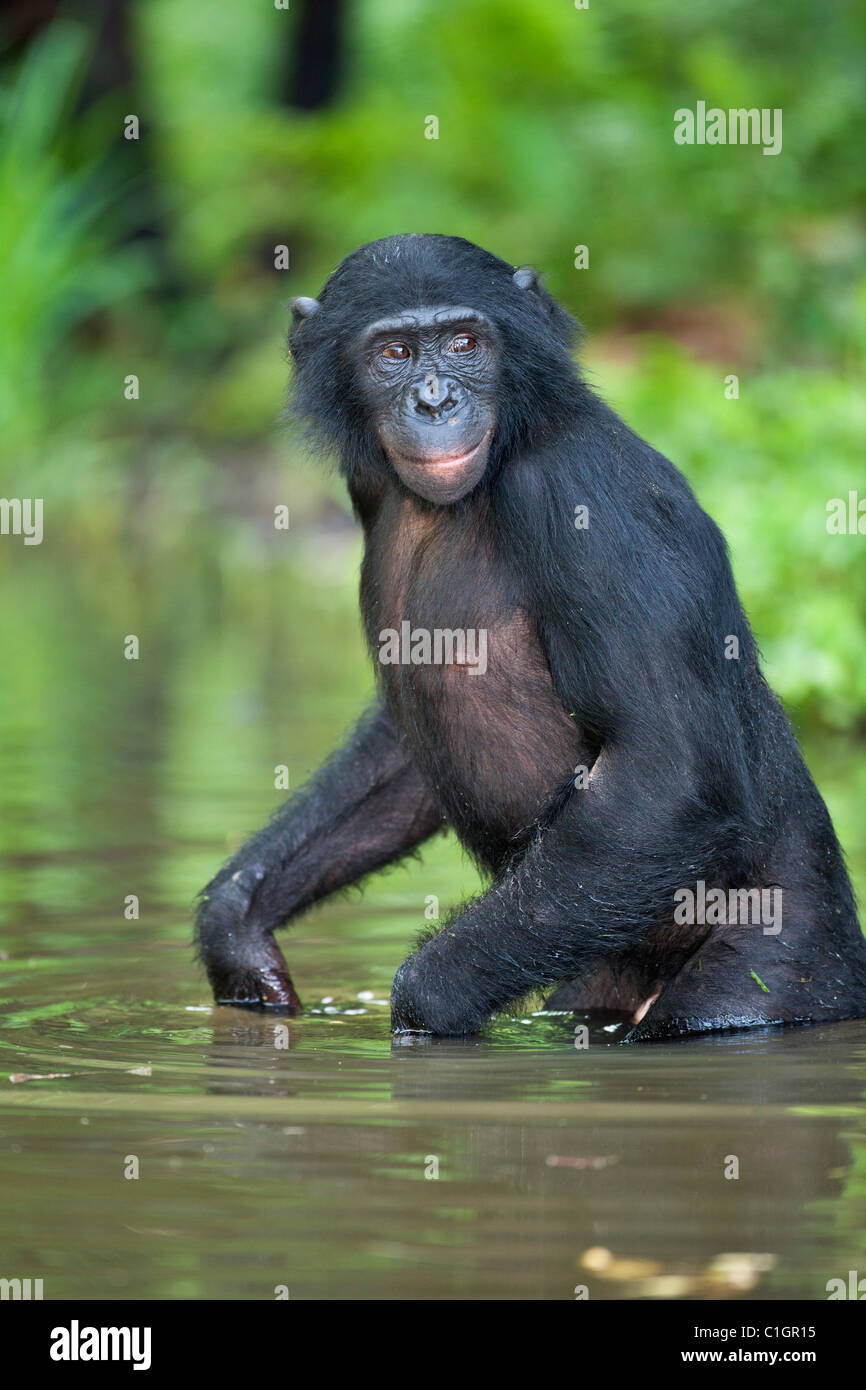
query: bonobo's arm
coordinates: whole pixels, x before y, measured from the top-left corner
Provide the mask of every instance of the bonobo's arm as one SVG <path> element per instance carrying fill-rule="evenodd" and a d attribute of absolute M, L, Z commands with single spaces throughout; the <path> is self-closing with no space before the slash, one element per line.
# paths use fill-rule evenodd
<path fill-rule="evenodd" d="M 535 987 L 576 977 L 616 958 L 672 916 L 675 889 L 711 873 L 730 838 L 725 819 L 688 795 L 689 769 L 677 765 L 670 745 L 659 757 L 641 756 L 627 744 L 604 749 L 589 787 L 575 791 L 551 824 L 539 823 L 536 839 L 504 869 L 485 894 L 466 907 L 402 965 L 395 978 L 392 993 L 392 1024 L 395 1030 L 426 1031 L 441 1035 L 474 1033 L 494 1013 Z"/>
<path fill-rule="evenodd" d="M 408 852 L 441 825 L 443 817 L 378 701 L 364 715 L 345 745 L 330 758 L 306 787 L 279 810 L 268 824 L 249 840 L 202 892 L 197 917 L 197 943 L 218 1002 L 276 1006 L 293 1013 L 301 1010 L 281 952 L 273 937 L 273 928 L 300 914 L 315 902 Z"/>

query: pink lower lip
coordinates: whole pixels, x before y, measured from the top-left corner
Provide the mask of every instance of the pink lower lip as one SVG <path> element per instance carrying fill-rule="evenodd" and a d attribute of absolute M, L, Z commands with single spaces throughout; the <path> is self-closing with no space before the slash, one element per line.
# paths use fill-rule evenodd
<path fill-rule="evenodd" d="M 442 469 L 455 468 L 466 464 L 478 453 L 489 436 L 489 430 L 477 444 L 463 454 L 455 456 L 433 456 L 429 458 L 409 459 L 411 463 L 431 468 Z"/>

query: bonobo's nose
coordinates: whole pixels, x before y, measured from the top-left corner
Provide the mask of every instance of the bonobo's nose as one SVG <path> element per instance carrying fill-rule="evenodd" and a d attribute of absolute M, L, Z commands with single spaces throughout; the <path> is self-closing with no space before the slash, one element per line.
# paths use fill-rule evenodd
<path fill-rule="evenodd" d="M 456 405 L 456 397 L 451 382 L 433 373 L 428 373 L 422 381 L 414 384 L 411 391 L 416 411 L 436 416 L 443 409 Z"/>

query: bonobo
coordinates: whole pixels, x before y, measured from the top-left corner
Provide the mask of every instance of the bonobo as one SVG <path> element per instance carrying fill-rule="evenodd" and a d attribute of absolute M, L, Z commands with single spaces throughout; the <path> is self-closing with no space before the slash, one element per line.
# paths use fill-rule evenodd
<path fill-rule="evenodd" d="M 402 964 L 392 984 L 393 1029 L 472 1035 L 497 1011 L 538 987 L 554 986 L 552 1009 L 617 1009 L 629 1022 L 628 1041 L 767 1024 L 866 1016 L 866 952 L 840 847 L 786 718 L 760 671 L 756 646 L 736 592 L 723 537 L 673 465 L 631 431 L 583 382 L 572 361 L 576 327 L 528 268 L 516 268 L 458 237 L 413 234 L 390 237 L 359 248 L 331 276 L 319 298 L 294 301 L 290 347 L 295 369 L 295 407 L 324 450 L 337 455 L 366 541 L 360 600 L 379 693 L 345 744 L 206 887 L 198 909 L 198 942 L 217 1002 L 297 1012 L 301 1008 L 273 933 L 321 899 L 413 850 L 447 822 L 490 880 L 486 891 L 454 914 Z"/>

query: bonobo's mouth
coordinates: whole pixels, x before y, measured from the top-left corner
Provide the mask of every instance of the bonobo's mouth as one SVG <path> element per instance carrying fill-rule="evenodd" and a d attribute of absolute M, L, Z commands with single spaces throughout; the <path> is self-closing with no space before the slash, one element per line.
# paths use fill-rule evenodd
<path fill-rule="evenodd" d="M 387 450 L 391 462 L 403 484 L 421 498 L 436 505 L 449 505 L 467 495 L 478 483 L 486 471 L 490 439 L 494 430 L 491 425 L 474 445 L 459 452 L 448 452 L 440 445 L 436 452 L 431 451 L 419 456 L 405 455 L 398 450 Z M 428 431 L 425 438 L 407 441 L 411 446 L 428 445 L 435 447 L 434 436 L 444 436 L 445 430 Z M 452 448 L 458 441 L 452 440 Z"/>
<path fill-rule="evenodd" d="M 416 457 L 403 455 L 405 462 L 415 467 L 421 467 L 438 471 L 460 470 L 473 462 L 488 443 L 493 429 L 488 429 L 474 446 L 459 454 L 442 454 L 438 453 Z"/>

